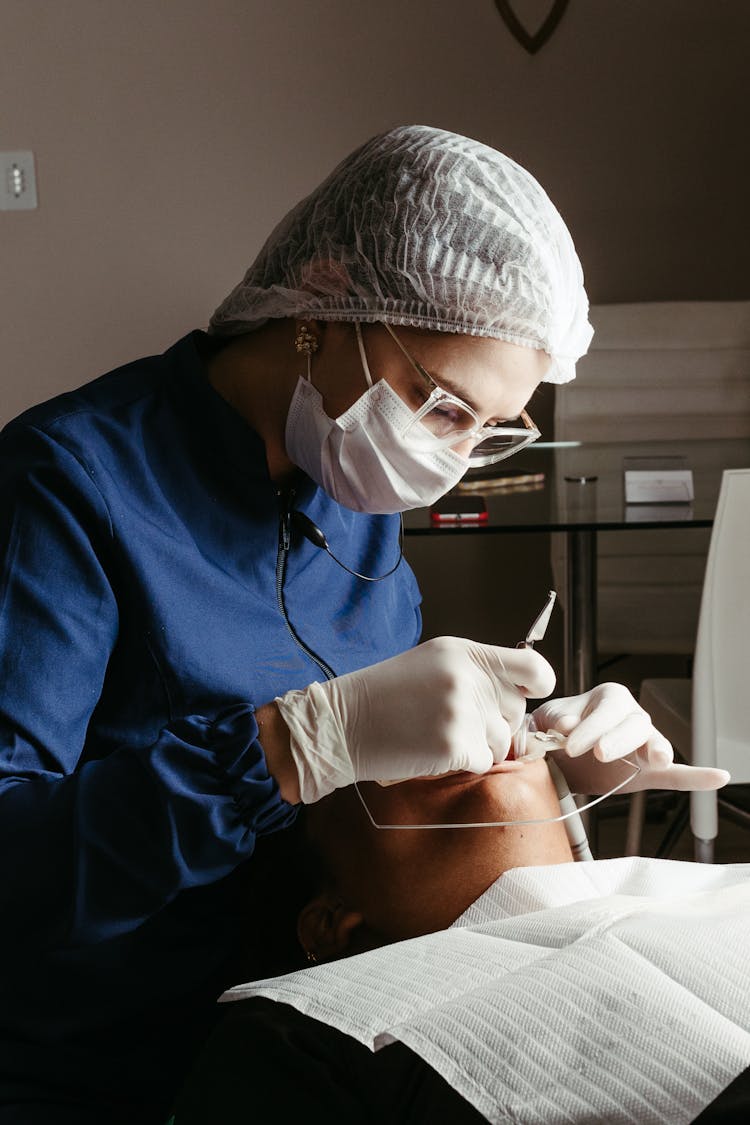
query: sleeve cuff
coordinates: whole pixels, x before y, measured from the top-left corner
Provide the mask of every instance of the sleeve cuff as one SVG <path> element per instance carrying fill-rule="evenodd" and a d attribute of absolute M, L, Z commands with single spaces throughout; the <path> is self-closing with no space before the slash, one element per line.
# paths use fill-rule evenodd
<path fill-rule="evenodd" d="M 258 727 L 253 706 L 249 704 L 236 704 L 223 710 L 210 722 L 209 743 L 219 767 L 230 783 L 230 791 L 239 817 L 245 823 L 252 826 L 257 835 L 265 835 L 288 826 L 296 817 L 296 808 L 282 798 L 276 780 L 269 773 L 263 749 L 258 739 Z"/>

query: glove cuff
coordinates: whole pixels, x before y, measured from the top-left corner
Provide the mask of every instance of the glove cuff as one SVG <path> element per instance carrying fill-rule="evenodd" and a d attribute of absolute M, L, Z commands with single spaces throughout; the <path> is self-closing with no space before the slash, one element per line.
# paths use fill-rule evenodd
<path fill-rule="evenodd" d="M 274 700 L 290 733 L 290 748 L 299 781 L 300 798 L 303 804 L 314 803 L 334 790 L 353 784 L 355 776 L 347 746 L 345 732 L 332 708 L 323 684 L 313 683 L 304 689 L 291 691 Z"/>

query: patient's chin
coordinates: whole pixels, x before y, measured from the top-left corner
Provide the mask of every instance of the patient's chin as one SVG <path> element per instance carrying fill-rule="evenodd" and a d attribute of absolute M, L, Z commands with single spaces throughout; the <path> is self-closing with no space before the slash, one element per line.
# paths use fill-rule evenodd
<path fill-rule="evenodd" d="M 437 786 L 448 787 L 459 784 L 463 785 L 481 783 L 489 777 L 499 774 L 515 773 L 526 768 L 527 763 L 508 758 L 493 765 L 489 770 L 479 773 L 471 771 L 455 771 L 409 779 L 402 781 L 395 781 L 383 783 L 373 783 L 382 788 L 414 786 L 428 784 L 433 787 Z"/>
<path fill-rule="evenodd" d="M 543 814 L 539 808 L 548 801 L 550 784 L 548 771 L 544 760 L 525 762 L 506 760 L 493 766 L 491 770 L 481 774 L 465 771 L 424 778 L 417 778 L 384 787 L 375 782 L 360 784 L 361 795 L 373 819 L 379 824 L 421 824 L 437 826 L 459 822 L 492 822 L 536 817 Z"/>

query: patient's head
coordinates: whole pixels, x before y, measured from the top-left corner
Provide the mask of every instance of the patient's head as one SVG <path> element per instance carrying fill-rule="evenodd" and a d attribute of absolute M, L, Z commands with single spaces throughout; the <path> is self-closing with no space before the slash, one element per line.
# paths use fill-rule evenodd
<path fill-rule="evenodd" d="M 353 786 L 336 792 L 301 811 L 296 827 L 260 841 L 256 856 L 246 865 L 252 888 L 247 912 L 254 934 L 255 976 L 285 971 L 304 965 L 304 951 L 323 961 L 443 928 L 451 924 L 503 872 L 513 867 L 571 861 L 571 856 L 563 824 L 528 825 L 506 828 L 383 830 L 372 825 Z M 540 818 L 559 814 L 559 803 L 544 761 L 531 763 L 505 762 L 486 775 L 457 774 L 431 780 L 416 780 L 384 788 L 374 783 L 360 783 L 360 791 L 377 823 L 455 823 Z"/>

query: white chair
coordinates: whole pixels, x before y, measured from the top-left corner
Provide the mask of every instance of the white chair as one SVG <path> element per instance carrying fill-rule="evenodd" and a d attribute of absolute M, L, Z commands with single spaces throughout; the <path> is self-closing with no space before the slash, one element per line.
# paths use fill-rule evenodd
<path fill-rule="evenodd" d="M 641 685 L 640 702 L 652 717 L 652 721 L 672 742 L 680 757 L 694 765 L 715 766 L 728 770 L 734 783 L 750 783 L 750 658 L 747 653 L 750 635 L 750 468 L 724 471 L 709 551 L 701 600 L 692 679 L 645 679 Z M 718 811 L 723 808 L 736 820 L 750 827 L 750 814 L 727 800 L 723 792 L 697 792 L 689 795 L 690 820 L 696 861 L 712 863 L 718 827 Z M 626 849 L 626 854 L 638 854 L 645 807 L 645 793 L 631 797 Z M 678 818 L 672 838 L 682 829 Z"/>
<path fill-rule="evenodd" d="M 576 380 L 555 392 L 555 439 L 598 442 L 750 436 L 750 301 L 714 302 L 663 302 L 591 306 L 591 319 L 595 332 L 590 353 L 579 362 Z M 709 536 L 705 529 L 599 532 L 597 539 L 597 651 L 606 654 L 691 654 L 694 643 Z M 555 585 L 562 598 L 566 589 L 565 554 L 561 536 L 552 536 L 552 563 Z"/>

